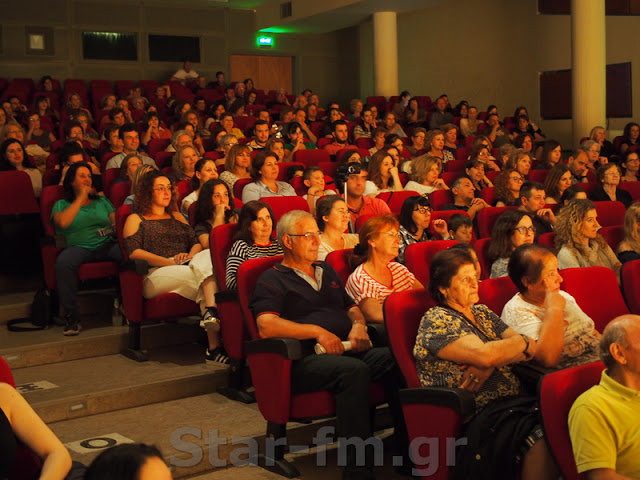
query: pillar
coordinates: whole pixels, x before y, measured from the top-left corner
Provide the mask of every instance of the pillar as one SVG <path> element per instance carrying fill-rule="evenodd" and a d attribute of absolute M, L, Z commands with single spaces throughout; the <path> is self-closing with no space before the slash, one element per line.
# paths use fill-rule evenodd
<path fill-rule="evenodd" d="M 578 145 L 581 138 L 587 136 L 592 128 L 597 125 L 606 126 L 606 48 L 605 25 L 605 0 L 571 0 L 572 56 L 572 110 L 574 147 Z"/>
<path fill-rule="evenodd" d="M 388 97 L 399 94 L 398 81 L 398 62 L 397 39 L 397 20 L 395 12 L 374 12 L 373 17 L 374 70 L 374 81 L 375 95 L 380 95 Z"/>

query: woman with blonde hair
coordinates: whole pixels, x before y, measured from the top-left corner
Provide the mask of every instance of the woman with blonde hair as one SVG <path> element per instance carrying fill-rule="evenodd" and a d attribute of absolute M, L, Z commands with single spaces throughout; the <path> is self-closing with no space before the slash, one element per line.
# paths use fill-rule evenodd
<path fill-rule="evenodd" d="M 442 165 L 440 159 L 427 154 L 418 157 L 412 161 L 412 169 L 411 180 L 405 186 L 405 191 L 415 191 L 422 195 L 431 193 L 436 190 L 449 190 L 443 179 L 439 177 L 442 170 Z"/>
<path fill-rule="evenodd" d="M 617 246 L 617 255 L 619 260 L 623 264 L 629 261 L 640 259 L 640 203 L 635 203 L 630 206 L 626 212 L 624 220 L 624 234 L 623 241 Z"/>
<path fill-rule="evenodd" d="M 594 204 L 589 200 L 574 200 L 562 208 L 558 214 L 555 226 L 556 235 L 555 244 L 559 250 L 558 259 L 560 269 L 595 266 L 604 266 L 614 271 L 619 279 L 621 264 L 605 240 L 598 232 L 600 226 L 597 220 L 597 212 Z"/>
<path fill-rule="evenodd" d="M 589 139 L 596 141 L 600 146 L 600 155 L 609 158 L 615 154 L 615 149 L 614 145 L 610 141 L 606 139 L 606 131 L 604 127 L 600 126 L 596 126 L 592 128 L 589 137 Z"/>
<path fill-rule="evenodd" d="M 529 173 L 531 169 L 531 154 L 523 149 L 516 149 L 510 156 L 504 168 L 513 169 L 521 173 L 523 177 L 526 177 Z"/>
<path fill-rule="evenodd" d="M 454 160 L 454 156 L 449 150 L 445 149 L 445 139 L 443 131 L 439 129 L 428 130 L 425 140 L 425 148 L 428 149 L 427 154 L 439 158 L 443 165 L 450 161 Z"/>
<path fill-rule="evenodd" d="M 179 147 L 173 157 L 172 166 L 174 175 L 175 175 L 178 181 L 187 180 L 191 180 L 195 173 L 195 166 L 199 159 L 199 155 L 194 147 L 186 144 L 185 146 Z"/>

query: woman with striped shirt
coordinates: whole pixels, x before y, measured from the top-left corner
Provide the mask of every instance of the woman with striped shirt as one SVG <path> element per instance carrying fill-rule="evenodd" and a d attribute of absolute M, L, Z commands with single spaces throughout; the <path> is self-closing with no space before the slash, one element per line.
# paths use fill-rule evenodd
<path fill-rule="evenodd" d="M 391 214 L 371 218 L 366 221 L 359 233 L 359 244 L 354 247 L 352 259 L 352 266 L 358 265 L 347 280 L 346 289 L 348 293 L 358 304 L 368 323 L 383 323 L 383 313 L 382 304 L 385 298 L 393 292 L 424 288 L 411 272 L 403 265 L 394 261 L 399 253 L 400 237 L 398 220 Z"/>
<path fill-rule="evenodd" d="M 276 227 L 272 209 L 267 203 L 257 200 L 246 203 L 241 209 L 238 220 L 238 231 L 235 242 L 232 247 L 226 260 L 226 282 L 228 290 L 237 288 L 237 272 L 240 265 L 246 260 L 283 254 L 283 250 L 277 242 L 271 239 Z"/>

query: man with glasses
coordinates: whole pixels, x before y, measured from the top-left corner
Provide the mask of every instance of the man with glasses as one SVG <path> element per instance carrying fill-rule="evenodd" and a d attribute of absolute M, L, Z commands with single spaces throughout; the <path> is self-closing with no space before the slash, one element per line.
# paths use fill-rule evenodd
<path fill-rule="evenodd" d="M 329 264 L 316 261 L 320 242 L 320 235 L 316 221 L 308 212 L 296 210 L 285 214 L 277 224 L 277 238 L 284 251 L 283 261 L 261 274 L 252 295 L 249 306 L 256 318 L 261 338 L 286 337 L 301 340 L 302 358 L 293 362 L 291 369 L 292 391 L 298 393 L 328 390 L 336 396 L 337 436 L 346 452 L 346 463 L 342 478 L 375 478 L 373 470 L 374 449 L 369 447 L 360 452 L 354 445 L 345 445 L 344 439 L 356 438 L 364 441 L 372 437 L 370 394 L 371 382 L 382 382 L 386 388 L 398 435 L 406 442 L 406 434 L 397 398 L 397 368 L 388 347 L 372 348 L 363 314 L 345 290 L 339 276 Z M 351 354 L 344 356 L 345 348 L 351 349 Z M 325 354 L 314 354 L 314 346 L 317 352 L 324 350 Z M 345 347 L 344 341 L 351 342 Z"/>

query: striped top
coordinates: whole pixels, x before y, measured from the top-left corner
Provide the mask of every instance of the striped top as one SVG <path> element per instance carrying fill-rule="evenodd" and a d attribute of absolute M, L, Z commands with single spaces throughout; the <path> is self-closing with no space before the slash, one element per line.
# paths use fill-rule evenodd
<path fill-rule="evenodd" d="M 388 265 L 392 278 L 392 287 L 382 284 L 369 275 L 365 270 L 363 264 L 357 267 L 347 280 L 346 287 L 347 293 L 358 303 L 367 298 L 374 298 L 379 300 L 383 300 L 393 292 L 398 292 L 412 289 L 416 279 L 414 275 L 402 264 L 395 262 L 390 262 Z"/>
<path fill-rule="evenodd" d="M 233 289 L 237 288 L 237 272 L 240 265 L 246 260 L 284 254 L 278 242 L 273 242 L 268 245 L 249 244 L 243 240 L 238 240 L 233 244 L 226 261 L 226 284 L 228 289 Z"/>

